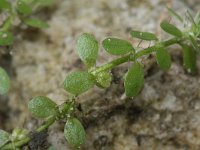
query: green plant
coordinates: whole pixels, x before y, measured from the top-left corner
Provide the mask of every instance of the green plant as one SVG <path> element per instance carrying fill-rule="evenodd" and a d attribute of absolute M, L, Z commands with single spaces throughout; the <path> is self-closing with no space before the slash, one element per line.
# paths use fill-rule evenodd
<path fill-rule="evenodd" d="M 200 51 L 198 42 L 200 35 L 200 12 L 193 19 L 190 13 L 187 13 L 190 23 L 186 20 L 185 20 L 169 8 L 170 13 L 178 19 L 183 24 L 183 28 L 181 30 L 174 25 L 165 21 L 160 24 L 161 28 L 172 36 L 169 40 L 160 40 L 157 36 L 152 33 L 136 31 L 131 31 L 131 35 L 132 37 L 154 42 L 153 45 L 143 49 L 137 47 L 133 47 L 131 43 L 125 40 L 110 37 L 103 40 L 102 44 L 104 48 L 108 53 L 120 57 L 99 67 L 96 66 L 96 61 L 98 54 L 99 47 L 97 41 L 93 35 L 85 33 L 80 36 L 77 42 L 76 50 L 80 58 L 87 67 L 87 71 L 81 71 L 73 72 L 67 75 L 63 83 L 64 88 L 69 94 L 68 100 L 63 105 L 59 106 L 50 99 L 44 96 L 40 96 L 32 99 L 29 104 L 28 107 L 33 116 L 40 119 L 44 119 L 46 121 L 40 127 L 36 129 L 36 132 L 40 132 L 47 129 L 49 127 L 57 120 L 62 120 L 66 121 L 64 132 L 65 137 L 71 146 L 78 148 L 84 143 L 85 137 L 85 133 L 84 128 L 80 122 L 76 117 L 74 113 L 77 109 L 75 99 L 81 94 L 87 91 L 95 85 L 102 88 L 108 88 L 112 80 L 112 75 L 110 70 L 125 62 L 132 62 L 132 65 L 126 74 L 124 84 L 126 97 L 136 97 L 143 88 L 144 80 L 144 74 L 142 62 L 138 59 L 149 54 L 155 53 L 157 62 L 160 68 L 165 71 L 169 69 L 171 64 L 171 58 L 166 47 L 176 44 L 180 45 L 183 50 L 183 64 L 188 73 L 195 74 L 197 73 L 196 60 L 196 56 Z M 31 139 L 29 132 L 25 129 L 14 129 L 13 133 L 10 134 L 0 129 L 0 146 L 2 150 L 18 148 L 28 143 Z"/>
<path fill-rule="evenodd" d="M 37 28 L 47 28 L 48 26 L 48 24 L 36 18 L 32 17 L 35 10 L 39 7 L 50 6 L 53 2 L 53 0 L 16 0 L 15 2 L 11 2 L 7 0 L 0 0 L 0 10 L 1 14 L 5 16 L 5 19 L 0 27 L 0 46 L 3 46 L 10 45 L 13 43 L 14 39 L 12 32 L 13 27 L 17 19 L 18 19 L 23 23 L 29 26 Z"/>

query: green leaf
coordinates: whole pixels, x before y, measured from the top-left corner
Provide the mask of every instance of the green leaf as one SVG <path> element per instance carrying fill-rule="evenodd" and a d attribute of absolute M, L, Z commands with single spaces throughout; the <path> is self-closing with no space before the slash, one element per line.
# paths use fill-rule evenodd
<path fill-rule="evenodd" d="M 76 148 L 80 148 L 80 147 L 85 141 L 86 134 L 83 126 L 79 120 L 75 118 L 69 118 L 66 123 L 65 126 L 64 131 L 64 135 L 66 139 L 70 145 Z"/>
<path fill-rule="evenodd" d="M 11 8 L 11 4 L 6 0 L 0 0 L 0 10 L 3 9 L 10 9 Z"/>
<path fill-rule="evenodd" d="M 39 118 L 46 118 L 52 116 L 56 116 L 58 111 L 56 103 L 52 101 L 52 100 L 47 97 L 43 96 L 39 96 L 34 98 L 29 102 L 28 107 L 29 111 L 31 112 L 34 117 Z"/>
<path fill-rule="evenodd" d="M 148 32 L 133 31 L 131 31 L 131 36 L 137 38 L 144 40 L 150 41 L 153 40 L 158 40 L 158 39 L 155 34 Z"/>
<path fill-rule="evenodd" d="M 91 67 L 95 65 L 98 54 L 98 43 L 94 36 L 90 34 L 86 33 L 85 33 L 81 35 L 78 39 L 76 47 L 76 50 L 81 60 L 89 67 Z"/>
<path fill-rule="evenodd" d="M 27 3 L 22 0 L 18 0 L 17 3 L 17 9 L 21 14 L 28 15 L 32 14 L 32 9 Z"/>
<path fill-rule="evenodd" d="M 78 72 L 73 72 L 68 75 L 67 76 L 64 81 L 63 84 L 65 90 L 72 94 L 77 95 L 81 94 L 81 93 L 85 92 L 89 89 L 94 85 L 94 77 L 88 73 L 87 72 L 77 71 Z"/>
<path fill-rule="evenodd" d="M 0 129 L 0 148 L 6 144 L 6 143 L 10 141 L 9 134 L 10 133 L 5 132 L 5 131 Z"/>
<path fill-rule="evenodd" d="M 171 66 L 171 57 L 167 50 L 162 46 L 158 46 L 156 52 L 156 56 L 157 62 L 160 68 L 165 71 L 169 69 Z"/>
<path fill-rule="evenodd" d="M 183 18 L 173 10 L 171 8 L 167 7 L 168 10 L 171 15 L 175 17 L 181 22 L 183 22 Z"/>
<path fill-rule="evenodd" d="M 49 27 L 49 25 L 45 22 L 41 20 L 34 18 L 27 18 L 23 20 L 25 24 L 32 27 L 44 29 Z"/>
<path fill-rule="evenodd" d="M 143 68 L 140 63 L 136 62 L 133 65 L 128 71 L 127 75 L 126 75 L 124 83 L 126 96 L 130 97 L 134 97 L 137 96 L 143 87 L 144 83 L 144 73 Z"/>
<path fill-rule="evenodd" d="M 183 62 L 185 69 L 186 67 L 187 72 L 191 73 L 192 74 L 196 74 L 197 72 L 197 66 L 196 62 L 197 64 L 196 60 L 197 62 L 196 52 L 192 47 L 187 45 L 188 44 L 181 44 L 181 45 L 183 49 Z"/>
<path fill-rule="evenodd" d="M 101 88 L 108 88 L 110 86 L 112 79 L 112 74 L 108 72 L 102 72 L 98 73 L 95 77 L 96 81 L 96 85 Z"/>
<path fill-rule="evenodd" d="M 182 33 L 177 27 L 172 24 L 169 23 L 165 21 L 163 21 L 160 25 L 163 30 L 168 33 L 174 36 L 178 37 L 182 37 Z"/>
<path fill-rule="evenodd" d="M 10 80 L 6 72 L 3 68 L 0 67 L 0 95 L 4 95 L 5 94 L 9 91 L 10 87 Z"/>
<path fill-rule="evenodd" d="M 11 45 L 13 43 L 14 39 L 13 35 L 12 34 L 12 33 L 4 31 L 0 31 L 0 45 L 3 46 Z"/>
<path fill-rule="evenodd" d="M 114 38 L 109 38 L 105 39 L 102 43 L 103 46 L 106 51 L 111 54 L 116 55 L 123 55 L 128 53 L 132 51 L 134 52 L 135 51 L 131 44 L 131 43 L 128 42 L 128 41 L 120 39 Z"/>

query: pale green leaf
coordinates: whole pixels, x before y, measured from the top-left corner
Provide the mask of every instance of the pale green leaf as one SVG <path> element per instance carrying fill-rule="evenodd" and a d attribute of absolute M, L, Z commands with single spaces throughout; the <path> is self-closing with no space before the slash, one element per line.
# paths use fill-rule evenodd
<path fill-rule="evenodd" d="M 5 70 L 1 67 L 0 68 L 0 95 L 4 95 L 5 94 L 9 91 L 10 87 L 10 80 Z"/>
<path fill-rule="evenodd" d="M 66 123 L 65 126 L 64 131 L 64 135 L 69 144 L 75 148 L 80 148 L 81 145 L 84 144 L 86 135 L 85 131 L 83 126 L 79 120 L 75 118 L 69 118 Z"/>
<path fill-rule="evenodd" d="M 163 21 L 160 25 L 163 30 L 168 33 L 174 36 L 178 37 L 182 37 L 182 33 L 177 27 L 172 24 L 169 23 L 165 21 Z"/>
<path fill-rule="evenodd" d="M 6 144 L 6 143 L 10 141 L 9 135 L 10 134 L 5 131 L 0 129 L 0 148 Z"/>
<path fill-rule="evenodd" d="M 133 65 L 128 71 L 127 75 L 126 75 L 124 83 L 125 91 L 126 96 L 130 97 L 134 97 L 137 96 L 142 89 L 144 84 L 144 72 L 143 68 L 140 63 L 136 62 Z"/>
<path fill-rule="evenodd" d="M 93 76 L 86 72 L 79 71 L 77 72 L 73 72 L 68 75 L 67 76 L 64 81 L 63 84 L 65 90 L 72 94 L 77 95 L 81 94 L 81 93 L 85 92 L 89 89 L 94 85 L 94 78 Z"/>
<path fill-rule="evenodd" d="M 111 54 L 116 55 L 123 55 L 128 53 L 132 51 L 134 52 L 135 51 L 132 45 L 127 41 L 122 39 L 112 38 L 109 38 L 105 39 L 102 43 L 103 46 L 106 51 Z"/>
<path fill-rule="evenodd" d="M 169 69 L 171 65 L 171 57 L 169 53 L 164 47 L 160 46 L 158 46 L 156 52 L 156 56 L 157 62 L 160 68 L 165 71 Z"/>
<path fill-rule="evenodd" d="M 34 117 L 39 118 L 46 118 L 52 116 L 56 116 L 58 111 L 56 103 L 52 101 L 52 100 L 47 97 L 43 96 L 39 96 L 34 98 L 29 102 L 28 107 L 29 111 L 31 112 Z"/>
<path fill-rule="evenodd" d="M 98 54 L 98 43 L 94 36 L 90 34 L 86 33 L 85 33 L 81 35 L 78 39 L 76 47 L 76 50 L 79 55 L 80 59 L 89 67 L 91 67 L 95 65 Z"/>
<path fill-rule="evenodd" d="M 148 32 L 133 31 L 131 31 L 131 36 L 137 38 L 141 39 L 142 40 L 148 40 L 149 41 L 154 40 L 158 40 L 158 39 L 155 34 Z"/>
<path fill-rule="evenodd" d="M 0 31 L 0 45 L 3 46 L 11 45 L 13 43 L 14 39 L 13 35 L 12 34 L 12 33 L 4 31 Z"/>
<path fill-rule="evenodd" d="M 23 20 L 25 24 L 32 27 L 44 29 L 49 27 L 49 25 L 45 22 L 41 20 L 34 18 L 27 18 Z"/>

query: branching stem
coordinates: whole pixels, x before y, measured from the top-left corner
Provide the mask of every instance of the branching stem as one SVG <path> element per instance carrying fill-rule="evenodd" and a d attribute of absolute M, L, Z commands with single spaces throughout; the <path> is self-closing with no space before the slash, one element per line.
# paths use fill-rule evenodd
<path fill-rule="evenodd" d="M 157 50 L 156 49 L 157 44 L 160 44 L 164 46 L 165 47 L 167 47 L 174 44 L 178 44 L 179 43 L 179 39 L 177 38 L 171 38 L 171 39 L 161 42 L 157 43 L 154 45 L 139 51 L 135 53 L 136 54 L 130 53 L 130 54 L 120 58 L 118 58 L 108 63 L 96 68 L 95 70 L 90 71 L 90 73 L 95 75 L 96 74 L 105 71 L 109 70 L 117 66 L 126 62 L 133 61 L 134 61 L 139 58 L 143 56 L 147 55 Z M 12 143 L 10 143 L 1 148 L 3 150 L 9 150 L 13 148 L 13 143 L 15 147 L 21 147 L 31 141 L 31 136 L 30 138 L 27 134 L 27 137 L 19 141 Z M 36 130 L 37 132 L 41 132 L 49 128 L 56 120 L 56 119 L 54 116 L 53 118 L 49 118 L 46 122 L 37 129 Z M 63 113 L 68 113 L 70 107 L 69 103 L 65 103 L 62 108 L 61 113 L 58 115 L 61 115 L 56 117 L 60 118 L 58 117 L 62 118 L 63 115 L 67 115 Z M 71 103 L 71 104 L 75 104 L 73 100 Z"/>
<path fill-rule="evenodd" d="M 130 54 L 120 58 L 118 58 L 112 61 L 101 66 L 96 68 L 95 70 L 91 71 L 91 73 L 95 75 L 95 74 L 100 73 L 100 72 L 109 70 L 117 66 L 126 62 L 133 61 L 145 55 L 147 55 L 155 51 L 156 51 L 156 46 L 157 44 L 154 45 L 149 47 L 137 52 L 138 53 L 132 54 L 134 53 L 130 53 Z M 179 42 L 179 39 L 175 38 L 171 38 L 171 39 L 158 43 L 162 45 L 165 47 L 167 47 L 171 45 L 175 44 Z"/>

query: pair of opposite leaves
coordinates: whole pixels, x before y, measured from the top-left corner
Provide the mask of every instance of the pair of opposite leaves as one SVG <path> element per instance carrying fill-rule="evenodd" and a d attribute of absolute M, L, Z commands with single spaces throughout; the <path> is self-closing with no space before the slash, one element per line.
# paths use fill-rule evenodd
<path fill-rule="evenodd" d="M 93 75 L 85 71 L 79 71 L 77 72 L 73 72 L 68 75 L 65 79 L 64 83 L 63 83 L 65 90 L 72 94 L 77 95 L 81 94 L 89 89 L 97 83 L 97 78 L 95 77 L 98 77 L 100 73 Z M 81 59 L 86 65 L 89 68 L 95 67 L 97 56 L 98 58 L 98 43 L 93 35 L 85 33 L 84 32 L 79 38 L 77 42 L 77 47 L 76 49 L 78 54 Z M 124 84 L 125 88 L 125 92 L 128 97 L 133 97 L 137 95 L 139 93 L 143 86 L 144 82 L 144 73 L 142 65 L 136 61 L 135 61 L 133 65 L 129 70 L 126 76 Z M 134 55 L 135 51 L 135 50 L 132 45 L 132 44 L 125 40 L 114 38 L 106 38 L 102 43 L 103 46 L 105 50 L 109 53 L 113 55 L 118 55 L 116 56 L 125 55 L 131 53 Z M 171 61 L 169 53 L 165 50 L 163 46 L 160 44 L 159 46 L 155 47 L 157 49 L 156 54 L 158 63 L 160 67 L 164 70 L 165 70 L 169 69 Z M 132 31 L 131 34 L 134 38 L 135 37 L 148 40 L 157 40 L 156 36 L 152 33 L 144 32 Z M 103 71 L 105 72 L 101 72 L 101 77 L 103 73 L 104 74 L 108 76 L 108 71 Z M 102 83 L 107 82 L 105 81 L 111 82 L 111 80 L 102 80 Z M 105 79 L 107 78 L 109 77 L 105 77 Z"/>

